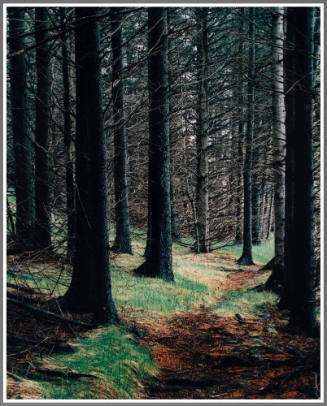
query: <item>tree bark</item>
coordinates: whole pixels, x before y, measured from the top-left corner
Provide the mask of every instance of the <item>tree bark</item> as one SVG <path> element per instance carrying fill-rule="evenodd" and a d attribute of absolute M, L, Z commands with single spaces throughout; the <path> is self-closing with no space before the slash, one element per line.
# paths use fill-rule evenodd
<path fill-rule="evenodd" d="M 316 316 L 315 311 L 316 305 L 314 283 L 315 270 L 314 261 L 313 226 L 313 159 L 312 130 L 313 102 L 312 98 L 313 90 L 313 7 L 288 8 L 288 27 L 294 41 L 294 53 L 291 57 L 290 68 L 292 69 L 293 87 L 291 91 L 293 95 L 288 107 L 293 106 L 294 112 L 287 110 L 287 114 L 290 114 L 290 122 L 287 131 L 287 154 L 289 159 L 287 176 L 292 176 L 288 181 L 288 192 L 287 199 L 291 199 L 287 205 L 291 221 L 288 225 L 286 243 L 287 285 L 283 296 L 291 311 L 290 320 L 291 325 L 301 329 L 309 335 L 316 335 Z"/>
<path fill-rule="evenodd" d="M 198 43 L 198 62 L 198 84 L 199 88 L 198 93 L 198 125 L 196 138 L 197 150 L 197 174 L 196 197 L 196 203 L 199 239 L 199 248 L 201 253 L 205 253 L 209 252 L 209 209 L 208 176 L 208 124 L 208 103 L 207 99 L 208 87 L 207 79 L 208 73 L 208 49 L 207 26 L 207 8 L 196 8 L 197 19 L 200 29 Z"/>
<path fill-rule="evenodd" d="M 112 34 L 111 39 L 113 56 L 112 77 L 113 118 L 114 122 L 114 171 L 115 193 L 116 235 L 112 250 L 118 252 L 132 254 L 131 237 L 129 219 L 128 194 L 128 189 L 126 175 L 127 157 L 126 134 L 124 118 L 124 88 L 123 67 L 122 44 L 122 26 L 121 8 L 112 7 L 110 14 L 112 22 Z"/>
<path fill-rule="evenodd" d="M 139 276 L 158 277 L 168 281 L 174 280 L 172 261 L 171 218 L 170 193 L 170 163 L 169 152 L 168 93 L 168 55 L 167 32 L 167 8 L 148 8 L 148 47 L 149 51 L 148 64 L 148 83 L 150 104 L 149 119 L 149 178 L 148 182 L 149 228 L 148 237 L 150 236 L 148 243 L 148 252 L 146 256 L 146 262 L 135 271 Z"/>
<path fill-rule="evenodd" d="M 25 55 L 21 53 L 13 57 L 10 61 L 9 73 L 10 77 L 10 96 L 12 116 L 12 127 L 14 147 L 15 173 L 16 211 L 16 239 L 18 244 L 27 249 L 33 248 L 34 242 L 34 193 L 34 180 L 33 162 L 32 141 L 29 135 L 27 126 L 26 103 L 26 79 L 27 71 Z M 24 38 L 14 38 L 18 35 L 22 34 L 25 29 L 24 19 L 26 10 L 22 7 L 9 7 L 8 12 L 10 17 L 9 22 L 9 42 L 10 54 L 25 48 L 25 42 Z"/>
<path fill-rule="evenodd" d="M 249 46 L 248 77 L 249 77 L 248 88 L 247 125 L 246 136 L 246 148 L 244 168 L 244 200 L 243 249 L 242 254 L 238 261 L 239 264 L 245 265 L 249 265 L 253 264 L 252 253 L 252 165 L 253 145 L 254 117 L 254 88 L 255 50 L 255 31 L 254 27 L 255 9 L 250 7 L 249 12 L 249 34 L 250 42 Z"/>
<path fill-rule="evenodd" d="M 273 96 L 273 132 L 274 154 L 274 175 L 275 179 L 274 198 L 275 228 L 274 232 L 275 244 L 275 253 L 274 268 L 277 275 L 283 274 L 285 265 L 284 260 L 285 214 L 285 156 L 286 152 L 285 123 L 284 79 L 283 60 L 284 31 L 283 33 L 284 11 L 284 7 L 279 7 L 273 15 L 273 39 L 274 43 L 273 50 L 273 67 L 274 71 Z"/>
<path fill-rule="evenodd" d="M 36 49 L 37 90 L 36 97 L 35 150 L 35 244 L 37 248 L 45 248 L 51 246 L 51 228 L 50 221 L 51 217 L 50 210 L 50 180 L 49 157 L 49 152 L 50 130 L 49 126 L 50 116 L 50 55 L 48 37 L 48 9 L 44 7 L 37 7 L 35 10 L 35 39 L 36 43 L 42 43 Z"/>
<path fill-rule="evenodd" d="M 60 16 L 62 35 L 62 65 L 64 100 L 64 142 L 66 165 L 66 172 L 65 176 L 66 180 L 66 202 L 67 224 L 67 256 L 70 263 L 73 253 L 73 242 L 75 231 L 75 201 L 74 172 L 73 147 L 71 125 L 70 102 L 69 68 L 67 45 L 67 37 L 64 31 L 65 27 L 65 9 L 60 7 Z"/>
<path fill-rule="evenodd" d="M 76 231 L 72 280 L 69 288 L 63 300 L 63 306 L 81 312 L 91 312 L 95 314 L 95 320 L 103 322 L 113 322 L 118 320 L 118 314 L 112 298 L 109 253 L 108 216 L 107 169 L 106 160 L 106 147 L 103 122 L 101 84 L 101 76 L 99 55 L 99 27 L 95 18 L 98 9 L 90 7 L 77 7 L 75 13 L 77 22 L 83 20 L 84 24 L 78 25 L 75 31 L 76 77 L 76 188 Z"/>

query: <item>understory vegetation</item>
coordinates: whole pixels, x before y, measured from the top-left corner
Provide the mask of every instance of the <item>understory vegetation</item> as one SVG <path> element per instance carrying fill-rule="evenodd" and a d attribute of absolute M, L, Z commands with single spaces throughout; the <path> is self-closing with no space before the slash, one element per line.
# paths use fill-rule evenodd
<path fill-rule="evenodd" d="M 204 309 L 210 314 L 232 319 L 238 314 L 243 318 L 258 318 L 258 314 L 274 312 L 278 296 L 274 293 L 265 291 L 259 292 L 250 289 L 267 280 L 268 271 L 259 271 L 260 267 L 271 259 L 274 244 L 271 239 L 260 246 L 257 264 L 250 278 L 251 267 L 243 267 L 236 264 L 240 249 L 238 245 L 225 247 L 210 253 L 201 255 L 194 254 L 190 249 L 177 243 L 173 244 L 173 258 L 176 277 L 174 282 L 168 283 L 158 279 L 151 279 L 135 276 L 133 271 L 142 261 L 145 241 L 140 230 L 133 232 L 136 237 L 132 244 L 134 255 L 122 254 L 113 254 L 111 262 L 113 294 L 120 316 L 126 325 L 113 325 L 89 330 L 78 334 L 78 338 L 68 339 L 73 349 L 73 353 L 54 353 L 50 355 L 32 348 L 24 348 L 31 358 L 30 371 L 19 369 L 20 361 L 13 362 L 15 356 L 9 351 L 9 363 L 12 367 L 13 379 L 9 374 L 8 393 L 10 398 L 30 398 L 32 392 L 34 398 L 53 399 L 136 399 L 144 396 L 144 385 L 155 380 L 159 373 L 159 367 L 153 356 L 151 347 L 142 342 L 143 337 L 142 328 L 159 325 L 181 314 L 199 314 Z M 55 291 L 56 296 L 62 294 L 70 278 L 68 269 L 60 274 L 59 268 L 55 279 L 53 265 L 48 263 L 49 274 L 45 271 L 40 275 L 40 268 L 46 269 L 44 264 L 30 262 L 28 268 L 29 276 L 22 274 L 10 274 L 8 282 L 39 290 L 44 293 Z M 42 370 L 54 370 L 63 372 L 63 376 L 53 378 L 38 372 L 38 368 Z M 59 336 L 66 335 L 61 326 L 55 333 Z M 237 275 L 244 275 L 243 280 L 232 279 Z M 21 328 L 26 328 L 24 320 L 20 320 Z"/>

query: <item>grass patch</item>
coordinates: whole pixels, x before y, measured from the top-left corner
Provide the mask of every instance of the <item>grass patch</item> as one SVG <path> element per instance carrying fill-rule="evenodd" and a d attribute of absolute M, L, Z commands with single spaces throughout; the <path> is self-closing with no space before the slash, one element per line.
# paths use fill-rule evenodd
<path fill-rule="evenodd" d="M 253 245 L 252 251 L 253 255 L 253 259 L 256 264 L 265 264 L 273 258 L 274 254 L 274 242 L 273 237 L 259 245 Z M 236 244 L 229 246 L 223 247 L 218 250 L 221 252 L 225 252 L 230 254 L 234 257 L 238 259 L 242 254 L 243 244 Z"/>
<path fill-rule="evenodd" d="M 226 291 L 222 298 L 222 301 L 216 306 L 211 308 L 211 311 L 220 315 L 225 316 L 232 316 L 238 313 L 242 315 L 255 316 L 259 313 L 263 311 L 267 311 L 276 305 L 279 299 L 278 295 L 272 292 L 268 291 L 261 292 L 246 290 L 238 290 L 236 291 Z"/>
<path fill-rule="evenodd" d="M 155 364 L 149 351 L 138 344 L 133 337 L 117 326 L 109 326 L 92 333 L 87 337 L 75 343 L 79 350 L 69 356 L 65 355 L 59 355 L 44 360 L 41 367 L 45 367 L 96 375 L 96 379 L 91 378 L 69 379 L 59 379 L 54 382 L 41 382 L 43 389 L 43 399 L 128 399 L 135 398 L 142 389 L 142 382 L 148 381 L 157 374 L 158 368 Z"/>

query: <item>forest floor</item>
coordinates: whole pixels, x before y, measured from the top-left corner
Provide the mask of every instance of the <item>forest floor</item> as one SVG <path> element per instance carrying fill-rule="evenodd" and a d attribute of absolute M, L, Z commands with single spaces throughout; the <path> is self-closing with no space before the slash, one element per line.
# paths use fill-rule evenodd
<path fill-rule="evenodd" d="M 252 289 L 267 279 L 270 271 L 260 271 L 261 265 L 266 259 L 262 254 L 267 247 L 256 247 L 255 266 L 239 266 L 236 262 L 239 247 L 221 249 L 207 254 L 196 255 L 186 247 L 174 243 L 174 259 L 175 283 L 166 283 L 159 280 L 134 277 L 133 271 L 143 260 L 144 240 L 137 234 L 133 242 L 134 255 L 113 255 L 112 262 L 113 296 L 125 326 L 90 327 L 50 318 L 19 305 L 18 301 L 40 308 L 51 298 L 64 292 L 70 279 L 68 267 L 45 259 L 8 257 L 7 350 L 7 397 L 13 399 L 318 399 L 320 389 L 319 340 L 305 337 L 288 329 L 288 314 L 277 310 L 278 297 L 274 293 Z M 91 315 L 64 314 L 63 316 L 87 323 L 91 321 Z"/>

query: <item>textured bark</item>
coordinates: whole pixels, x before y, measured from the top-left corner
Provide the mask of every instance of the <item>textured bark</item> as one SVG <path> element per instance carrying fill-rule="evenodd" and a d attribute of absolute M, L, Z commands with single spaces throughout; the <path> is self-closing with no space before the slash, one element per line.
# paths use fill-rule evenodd
<path fill-rule="evenodd" d="M 196 197 L 196 203 L 197 217 L 199 236 L 199 248 L 201 253 L 205 253 L 209 252 L 209 210 L 208 177 L 208 104 L 207 98 L 208 90 L 208 82 L 207 78 L 208 74 L 208 49 L 207 26 L 207 8 L 200 8 L 196 10 L 197 19 L 200 29 L 198 41 L 198 62 L 198 81 L 199 85 L 198 94 L 198 118 L 196 139 L 197 149 L 197 174 Z"/>
<path fill-rule="evenodd" d="M 290 113 L 290 123 L 287 129 L 287 142 L 289 165 L 287 175 L 292 177 L 288 181 L 287 199 L 291 200 L 286 207 L 290 209 L 290 216 L 292 220 L 288 225 L 287 229 L 286 249 L 290 251 L 286 253 L 287 263 L 287 286 L 284 293 L 284 299 L 291 309 L 290 324 L 304 330 L 307 334 L 312 335 L 316 333 L 314 274 L 313 213 L 313 159 L 312 130 L 313 102 L 312 98 L 313 88 L 313 7 L 288 8 L 289 26 L 295 46 L 294 54 L 290 58 L 290 66 L 293 71 L 293 87 L 291 91 L 293 95 L 291 100 L 294 111 Z"/>
<path fill-rule="evenodd" d="M 170 191 L 171 213 L 171 232 L 173 241 L 178 241 L 180 238 L 177 210 L 176 211 L 175 190 L 175 183 L 173 171 L 173 162 L 174 164 L 172 144 L 173 146 L 173 140 L 171 128 L 171 122 L 170 118 L 172 113 L 172 105 L 169 101 L 169 126 L 170 148 Z M 168 37 L 168 89 L 168 100 L 171 101 L 171 88 L 172 80 L 171 69 L 169 69 L 170 65 L 169 54 L 170 56 L 170 45 L 169 34 Z M 167 7 L 167 19 L 168 33 L 170 28 L 170 20 L 171 14 L 174 10 Z"/>
<path fill-rule="evenodd" d="M 170 281 L 174 280 L 172 261 L 171 218 L 170 195 L 170 169 L 169 146 L 168 101 L 168 57 L 167 34 L 167 8 L 149 8 L 148 10 L 148 46 L 150 53 L 148 60 L 148 82 L 150 103 L 149 120 L 149 178 L 148 182 L 149 214 L 148 250 L 145 263 L 136 270 L 136 274 L 151 277 L 158 277 Z"/>
<path fill-rule="evenodd" d="M 273 71 L 274 79 L 273 88 L 273 133 L 274 155 L 274 171 L 275 183 L 274 194 L 275 231 L 274 235 L 275 239 L 275 253 L 274 268 L 276 268 L 276 275 L 280 275 L 284 269 L 284 253 L 285 221 L 285 156 L 286 152 L 285 117 L 284 84 L 283 55 L 284 35 L 283 31 L 284 13 L 284 8 L 279 7 L 273 15 Z"/>
<path fill-rule="evenodd" d="M 50 116 L 50 56 L 47 26 L 48 28 L 48 9 L 44 7 L 37 7 L 35 10 L 35 39 L 36 43 L 42 43 L 36 49 L 36 63 L 37 79 L 36 102 L 35 142 L 35 239 L 35 244 L 37 248 L 43 248 L 51 246 L 50 203 L 50 189 L 49 150 L 50 132 L 49 126 Z"/>
<path fill-rule="evenodd" d="M 96 321 L 111 322 L 119 320 L 112 297 L 111 288 L 109 253 L 108 218 L 108 198 L 106 172 L 106 148 L 103 123 L 100 66 L 99 55 L 99 30 L 98 23 L 95 19 L 96 8 L 80 7 L 75 9 L 75 13 L 77 21 L 82 19 L 88 22 L 78 26 L 75 31 L 76 77 L 76 186 L 76 231 L 72 279 L 71 284 L 63 300 L 64 306 L 82 312 L 94 312 Z"/>
<path fill-rule="evenodd" d="M 244 67 L 243 58 L 244 47 L 243 34 L 244 8 L 240 8 L 240 15 L 238 23 L 239 27 L 238 44 L 238 79 L 237 94 L 238 100 L 238 141 L 237 146 L 238 164 L 236 167 L 237 173 L 236 177 L 237 181 L 236 205 L 237 229 L 236 227 L 235 243 L 242 243 L 242 200 L 241 196 L 242 182 L 243 154 L 244 123 L 244 95 L 243 97 L 244 89 L 244 84 L 243 71 Z"/>
<path fill-rule="evenodd" d="M 73 147 L 71 126 L 70 103 L 69 69 L 66 32 L 64 32 L 65 24 L 65 8 L 60 8 L 60 15 L 62 30 L 62 63 L 64 108 L 64 142 L 66 166 L 66 201 L 67 223 L 67 256 L 70 262 L 73 252 L 73 242 L 75 231 L 75 197 L 74 199 L 75 192 L 73 175 L 74 171 L 73 156 Z"/>
<path fill-rule="evenodd" d="M 34 243 L 33 239 L 34 215 L 34 201 L 33 164 L 32 141 L 28 133 L 26 110 L 26 86 L 25 88 L 27 70 L 25 56 L 23 53 L 17 55 L 10 60 L 9 74 L 10 76 L 10 96 L 12 116 L 12 127 L 14 146 L 15 172 L 16 212 L 16 227 L 15 227 L 17 243 L 27 248 L 31 248 Z M 8 8 L 8 12 L 10 17 L 9 24 L 9 31 L 10 39 L 9 43 L 10 53 L 13 53 L 24 48 L 25 44 L 24 38 L 14 38 L 18 35 L 23 33 L 25 29 L 24 21 L 25 9 L 21 7 Z"/>
<path fill-rule="evenodd" d="M 113 118 L 114 122 L 114 171 L 115 193 L 116 234 L 114 243 L 112 249 L 118 252 L 132 254 L 131 240 L 129 218 L 128 195 L 128 189 L 126 176 L 127 156 L 126 135 L 124 117 L 124 87 L 123 70 L 122 47 L 121 8 L 112 7 L 110 15 L 112 22 L 112 34 L 111 39 L 113 56 L 112 77 Z"/>
<path fill-rule="evenodd" d="M 244 168 L 244 210 L 243 241 L 243 252 L 238 262 L 239 264 L 248 265 L 253 264 L 252 253 L 252 175 L 253 136 L 254 126 L 254 80 L 255 58 L 255 32 L 254 25 L 255 9 L 250 7 L 249 12 L 249 36 L 251 42 L 249 46 L 248 77 L 249 77 L 248 88 L 247 124 L 246 137 L 246 148 Z"/>

